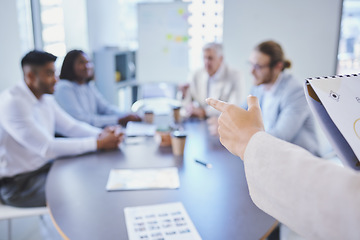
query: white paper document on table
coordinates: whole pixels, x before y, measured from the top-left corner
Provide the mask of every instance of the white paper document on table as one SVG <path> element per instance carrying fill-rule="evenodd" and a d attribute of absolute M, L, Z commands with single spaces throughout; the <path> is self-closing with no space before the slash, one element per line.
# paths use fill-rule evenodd
<path fill-rule="evenodd" d="M 179 188 L 180 184 L 178 173 L 178 169 L 175 167 L 171 167 L 167 168 L 160 168 L 138 169 L 111 169 L 106 187 L 106 190 L 110 191 L 123 190 L 133 190 L 156 189 L 174 189 Z"/>
<path fill-rule="evenodd" d="M 201 238 L 195 227 L 181 202 L 135 207 L 128 207 L 124 209 L 125 218 L 128 235 L 129 240 L 144 240 L 142 239 L 153 240 L 201 240 Z"/>
<path fill-rule="evenodd" d="M 154 136 L 156 131 L 156 125 L 152 124 L 143 123 L 139 122 L 128 122 L 126 128 L 125 134 L 130 137 L 141 136 Z"/>
<path fill-rule="evenodd" d="M 359 163 L 357 159 L 360 159 L 360 75 L 356 74 L 350 75 L 342 75 L 327 77 L 307 79 L 313 90 L 320 101 L 322 106 L 327 111 L 323 113 L 321 109 L 312 98 L 309 102 L 310 106 L 315 114 L 319 114 L 321 111 L 320 118 L 330 117 L 334 125 L 330 124 L 330 121 L 325 122 L 320 121 L 328 132 L 328 137 L 333 144 L 335 149 L 338 149 L 338 154 L 346 157 L 343 158 L 353 158 L 351 159 L 345 159 L 348 165 L 356 169 L 358 168 Z M 333 136 L 337 133 L 330 129 L 336 127 L 341 134 L 336 137 Z M 345 139 L 350 148 L 346 148 L 344 141 Z M 351 149 L 356 156 L 348 154 Z M 324 116 L 326 112 L 328 116 Z M 311 94 L 310 91 L 308 96 Z"/>

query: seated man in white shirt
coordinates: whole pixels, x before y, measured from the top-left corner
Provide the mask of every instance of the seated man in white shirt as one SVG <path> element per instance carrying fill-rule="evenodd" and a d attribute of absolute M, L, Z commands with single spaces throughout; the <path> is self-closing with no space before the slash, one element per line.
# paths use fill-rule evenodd
<path fill-rule="evenodd" d="M 21 62 L 24 75 L 24 80 L 1 93 L 0 98 L 0 149 L 0 199 L 4 204 L 22 207 L 46 206 L 45 191 L 45 182 L 52 160 L 62 156 L 82 154 L 100 149 L 117 149 L 123 134 L 119 134 L 116 127 L 110 127 L 104 130 L 97 128 L 76 120 L 71 117 L 58 106 L 52 95 L 57 78 L 55 74 L 55 56 L 45 52 L 34 50 L 25 55 Z M 70 138 L 54 138 L 55 131 Z"/>
<path fill-rule="evenodd" d="M 240 101 L 241 89 L 241 77 L 239 72 L 228 67 L 224 61 L 222 45 L 218 43 L 208 43 L 203 48 L 204 68 L 200 69 L 194 73 L 190 82 L 191 83 L 180 87 L 183 92 L 184 98 L 184 103 L 187 113 L 190 117 L 194 117 L 202 119 L 206 117 L 217 116 L 217 112 L 206 104 L 205 98 L 211 97 L 236 104 Z"/>
<path fill-rule="evenodd" d="M 315 155 L 319 156 L 318 143 L 315 126 L 315 121 L 308 106 L 301 82 L 285 69 L 291 68 L 291 62 L 285 58 L 281 45 L 274 41 L 266 41 L 257 45 L 251 55 L 250 59 L 250 63 L 252 67 L 251 72 L 254 78 L 254 85 L 249 93 L 258 98 L 262 112 L 263 120 L 266 132 L 281 139 L 300 146 L 306 149 Z M 242 107 L 247 109 L 246 102 Z"/>

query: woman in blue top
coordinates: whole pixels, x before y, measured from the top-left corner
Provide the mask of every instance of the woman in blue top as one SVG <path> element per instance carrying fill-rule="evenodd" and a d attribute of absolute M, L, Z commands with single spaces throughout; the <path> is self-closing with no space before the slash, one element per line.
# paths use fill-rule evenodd
<path fill-rule="evenodd" d="M 60 80 L 56 85 L 54 94 L 57 101 L 62 108 L 72 116 L 77 119 L 88 123 L 97 127 L 104 127 L 108 125 L 120 124 L 124 126 L 130 121 L 141 121 L 140 117 L 134 114 L 129 114 L 122 112 L 115 106 L 108 103 L 96 88 L 92 80 L 93 78 L 93 65 L 88 56 L 82 50 L 73 50 L 68 52 L 64 59 L 60 75 Z"/>

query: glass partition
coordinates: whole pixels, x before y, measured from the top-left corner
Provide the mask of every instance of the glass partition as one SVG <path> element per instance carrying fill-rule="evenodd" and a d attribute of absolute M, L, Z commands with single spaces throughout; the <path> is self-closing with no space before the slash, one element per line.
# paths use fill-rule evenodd
<path fill-rule="evenodd" d="M 343 10 L 341 22 L 341 29 L 339 41 L 338 60 L 337 73 L 339 74 L 360 73 L 360 0 L 343 0 Z"/>

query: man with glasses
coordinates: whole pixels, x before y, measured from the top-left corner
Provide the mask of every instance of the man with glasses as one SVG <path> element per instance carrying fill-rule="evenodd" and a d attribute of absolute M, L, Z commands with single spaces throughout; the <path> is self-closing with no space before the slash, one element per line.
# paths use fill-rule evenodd
<path fill-rule="evenodd" d="M 254 86 L 251 90 L 250 94 L 259 98 L 260 105 L 262 112 L 264 124 L 266 132 L 285 141 L 293 143 L 306 149 L 315 155 L 319 156 L 318 142 L 316 137 L 315 124 L 314 120 L 306 100 L 301 82 L 296 79 L 290 74 L 286 73 L 285 69 L 290 68 L 291 64 L 289 60 L 285 59 L 283 51 L 280 45 L 273 41 L 265 41 L 256 46 L 250 57 L 250 63 L 252 67 L 251 72 L 254 77 Z M 245 104 L 244 108 L 248 108 Z"/>

